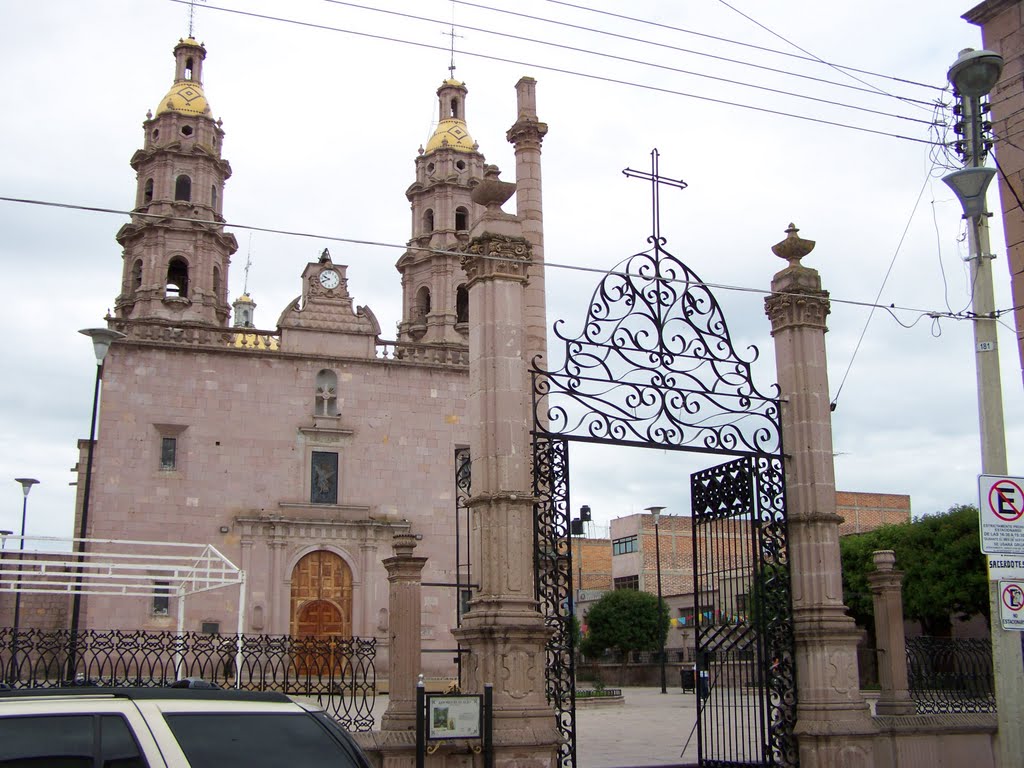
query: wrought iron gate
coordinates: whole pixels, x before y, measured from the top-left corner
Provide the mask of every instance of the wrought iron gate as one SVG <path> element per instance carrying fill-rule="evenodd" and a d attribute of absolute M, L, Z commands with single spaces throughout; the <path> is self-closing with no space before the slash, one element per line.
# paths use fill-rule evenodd
<path fill-rule="evenodd" d="M 744 457 L 691 475 L 691 498 L 694 530 L 693 549 L 698 689 L 698 755 L 701 766 L 795 766 L 798 760 L 792 734 L 795 721 L 795 690 L 789 561 L 787 547 L 783 465 L 779 458 Z"/>
<path fill-rule="evenodd" d="M 709 621 L 703 628 L 703 661 L 712 694 L 699 709 L 702 766 L 796 766 L 796 752 L 792 735 L 796 693 L 793 667 L 779 397 L 762 395 L 753 382 L 750 369 L 758 350 L 750 346 L 747 360 L 735 350 L 723 312 L 708 285 L 666 249 L 659 222 L 659 185 L 685 188 L 685 182 L 664 179 L 658 173 L 658 152 L 652 151 L 652 172 L 623 171 L 652 183 L 653 228 L 646 247 L 604 275 L 593 294 L 582 331 L 575 337 L 563 334 L 561 320 L 552 329 L 563 345 L 561 369 L 545 370 L 536 360 L 532 368 L 536 594 L 553 634 L 548 646 L 546 687 L 563 739 L 559 768 L 575 768 L 575 701 L 571 604 L 572 584 L 568 442 L 577 441 L 723 455 L 736 460 L 694 477 L 695 540 L 702 539 L 695 600 L 712 599 L 736 588 L 726 606 L 729 623 Z M 739 595 L 747 601 L 744 621 L 739 621 Z M 721 618 L 723 607 L 710 602 L 711 615 Z M 729 538 L 734 528 L 746 533 Z M 682 724 L 679 744 L 687 738 Z"/>

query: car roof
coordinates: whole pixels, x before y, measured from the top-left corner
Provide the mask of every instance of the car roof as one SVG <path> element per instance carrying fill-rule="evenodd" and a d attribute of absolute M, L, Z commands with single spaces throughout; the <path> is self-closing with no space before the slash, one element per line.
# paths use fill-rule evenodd
<path fill-rule="evenodd" d="M 81 686 L 61 688 L 31 688 L 0 691 L 0 701 L 13 699 L 57 697 L 63 698 L 76 697 L 124 698 L 134 700 L 217 701 L 247 702 L 254 703 L 293 703 L 289 697 L 279 692 L 261 692 L 232 689 L 176 688 L 142 688 Z"/>

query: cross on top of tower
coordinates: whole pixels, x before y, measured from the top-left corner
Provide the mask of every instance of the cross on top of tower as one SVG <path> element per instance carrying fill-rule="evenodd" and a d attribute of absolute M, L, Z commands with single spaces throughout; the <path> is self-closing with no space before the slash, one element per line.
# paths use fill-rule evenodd
<path fill-rule="evenodd" d="M 670 179 L 659 175 L 659 162 L 660 154 L 656 148 L 651 151 L 651 172 L 637 171 L 630 168 L 624 169 L 623 174 L 628 177 L 646 179 L 651 182 L 652 194 L 652 236 L 655 242 L 659 244 L 663 242 L 660 232 L 660 184 L 681 189 L 687 188 L 688 184 L 680 179 Z"/>
<path fill-rule="evenodd" d="M 188 0 L 189 10 L 189 20 L 188 35 L 190 39 L 194 36 L 194 13 L 196 0 Z M 198 0 L 201 2 L 206 2 L 206 0 Z"/>
<path fill-rule="evenodd" d="M 452 0 L 452 20 L 450 30 L 449 32 L 442 32 L 441 34 L 450 37 L 450 53 L 451 55 L 449 68 L 449 79 L 454 79 L 454 72 L 456 68 L 454 61 L 455 39 L 464 37 L 463 35 L 457 35 L 454 30 L 456 25 L 454 20 L 455 12 L 455 2 Z"/>
<path fill-rule="evenodd" d="M 246 294 L 248 293 L 247 287 L 248 283 L 249 273 L 252 263 L 252 231 L 249 235 L 248 251 L 244 270 L 245 276 L 243 288 L 243 293 Z"/>

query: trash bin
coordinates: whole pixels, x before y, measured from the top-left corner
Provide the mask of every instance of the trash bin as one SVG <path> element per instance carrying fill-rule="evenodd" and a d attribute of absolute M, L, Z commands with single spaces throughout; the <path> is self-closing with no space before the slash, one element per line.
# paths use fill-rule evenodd
<path fill-rule="evenodd" d="M 701 699 L 703 700 L 707 699 L 710 693 L 710 676 L 708 670 L 702 669 L 699 674 L 700 694 Z"/>
<path fill-rule="evenodd" d="M 680 669 L 681 687 L 683 691 L 695 691 L 696 685 L 696 675 L 694 667 L 687 668 L 682 666 Z"/>

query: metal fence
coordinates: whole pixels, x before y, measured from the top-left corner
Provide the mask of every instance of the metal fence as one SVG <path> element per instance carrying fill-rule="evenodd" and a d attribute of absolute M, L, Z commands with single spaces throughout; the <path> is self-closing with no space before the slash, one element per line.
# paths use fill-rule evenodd
<path fill-rule="evenodd" d="M 369 732 L 374 724 L 372 712 L 375 696 L 375 640 L 355 638 L 299 638 L 277 635 L 232 635 L 138 631 L 81 631 L 74 635 L 68 630 L 49 631 L 0 629 L 0 676 L 12 688 L 42 688 L 88 685 L 140 687 L 163 687 L 185 677 L 199 677 L 223 687 L 254 691 L 274 691 L 314 699 L 348 730 Z"/>
<path fill-rule="evenodd" d="M 992 646 L 988 639 L 958 639 L 927 637 L 906 638 L 909 685 L 910 694 L 919 714 L 944 713 L 996 712 L 993 675 Z"/>

